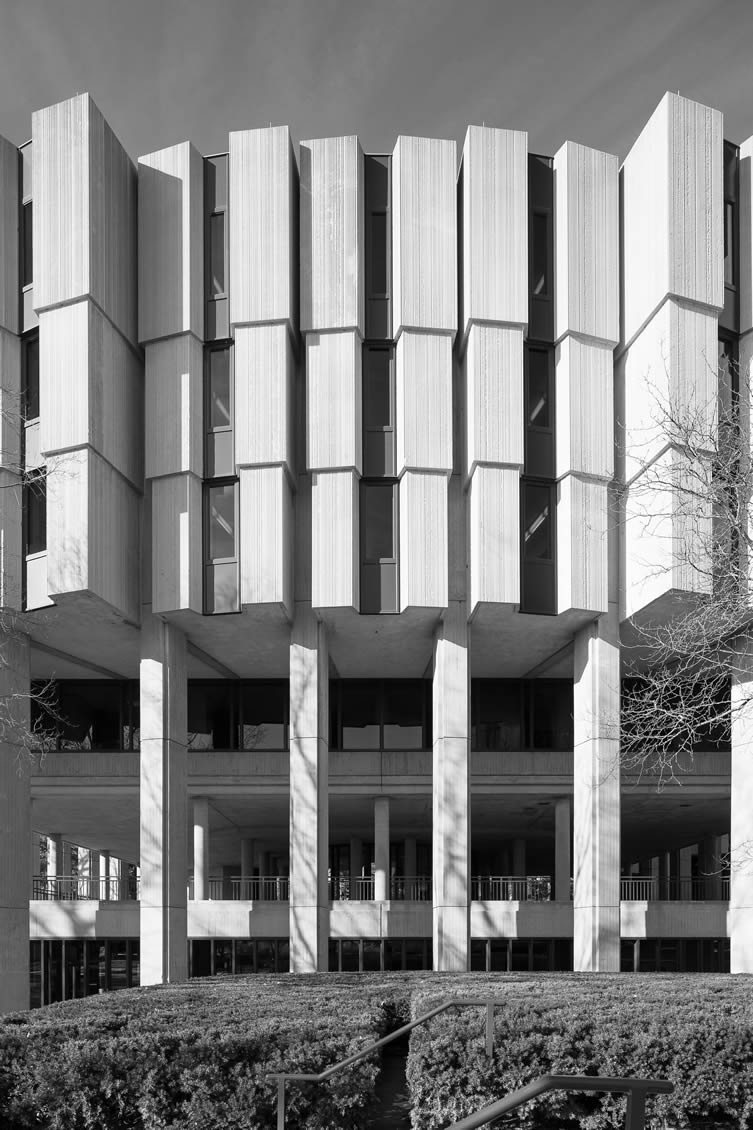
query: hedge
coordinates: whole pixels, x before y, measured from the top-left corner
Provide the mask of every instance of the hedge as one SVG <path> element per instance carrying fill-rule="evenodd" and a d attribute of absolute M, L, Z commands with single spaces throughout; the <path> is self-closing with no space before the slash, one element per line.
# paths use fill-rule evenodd
<path fill-rule="evenodd" d="M 194 1130 L 266 1130 L 276 1122 L 276 1085 L 264 1078 L 270 1071 L 317 1073 L 382 1035 L 390 1021 L 389 988 L 378 981 L 365 991 L 357 977 L 299 978 L 258 975 L 124 991 L 10 1015 L 0 1021 L 0 1123 L 7 1130 L 30 1127 L 58 1130 Z M 321 1085 L 288 1086 L 287 1125 L 293 1130 L 333 1130 L 363 1127 L 378 1071 L 377 1057 L 371 1057 Z"/>
<path fill-rule="evenodd" d="M 675 1083 L 675 1094 L 655 1100 L 651 1112 L 679 1128 L 702 1119 L 753 1129 L 753 983 L 750 978 L 697 975 L 466 974 L 331 974 L 308 977 L 263 975 L 190 981 L 183 985 L 126 990 L 0 1018 L 0 1124 L 4 1130 L 268 1130 L 276 1124 L 276 1088 L 264 1078 L 269 1071 L 319 1072 L 393 1028 L 451 997 L 496 997 L 495 1053 L 488 1062 L 484 1050 L 484 1016 L 481 1009 L 451 1010 L 412 1032 L 407 1070 L 412 1099 L 414 1130 L 436 1130 L 544 1073 L 667 1077 Z M 379 1068 L 374 1056 L 322 1085 L 289 1086 L 287 1108 L 289 1130 L 359 1130 L 366 1125 Z M 528 1104 L 518 1115 L 523 1130 L 541 1123 L 601 1130 L 624 1123 L 624 1098 L 556 1092 Z"/>
<path fill-rule="evenodd" d="M 495 1047 L 492 1061 L 485 1056 L 484 1019 L 480 1010 L 453 1011 L 412 1032 L 408 1064 L 414 1130 L 436 1130 L 546 1073 L 667 1078 L 675 1084 L 675 1093 L 649 1101 L 648 1112 L 674 1126 L 685 1127 L 695 1120 L 727 1123 L 743 1128 L 753 1127 L 753 1005 L 750 979 L 693 975 L 574 975 L 467 976 L 454 979 L 451 995 L 493 996 L 501 1002 L 495 1010 Z M 575 1094 L 557 1091 L 530 1102 L 518 1113 L 519 1126 L 577 1124 L 590 1130 L 624 1125 L 625 1098 L 620 1096 Z M 414 993 L 412 1007 L 415 1016 L 427 1011 L 449 994 L 434 988 Z"/>

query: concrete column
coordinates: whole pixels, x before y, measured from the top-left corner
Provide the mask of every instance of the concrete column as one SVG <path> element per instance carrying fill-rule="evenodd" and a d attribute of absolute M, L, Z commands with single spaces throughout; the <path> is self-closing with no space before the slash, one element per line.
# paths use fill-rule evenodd
<path fill-rule="evenodd" d="M 411 836 L 405 838 L 404 847 L 404 861 L 405 876 L 414 878 L 417 874 L 417 842 L 416 837 Z"/>
<path fill-rule="evenodd" d="M 575 685 L 574 692 L 574 970 L 589 972 L 618 972 L 620 967 L 620 784 L 619 757 L 619 698 L 620 688 L 619 643 L 616 609 L 610 604 L 610 611 L 576 634 L 574 662 Z"/>
<path fill-rule="evenodd" d="M 753 805 L 751 801 L 753 794 L 753 647 L 749 644 L 739 657 L 738 670 L 732 677 L 732 712 L 730 838 L 730 892 L 727 924 L 730 941 L 730 972 L 735 973 L 753 973 Z"/>
<path fill-rule="evenodd" d="M 572 804 L 570 796 L 558 798 L 555 803 L 555 863 L 554 900 L 560 902 L 570 902 L 571 862 L 571 812 Z"/>
<path fill-rule="evenodd" d="M 699 846 L 699 876 L 703 881 L 703 894 L 705 899 L 712 900 L 722 900 L 722 848 L 720 836 L 711 836 L 704 839 Z"/>
<path fill-rule="evenodd" d="M 389 797 L 377 797 L 374 802 L 374 846 L 375 858 L 374 897 L 375 901 L 384 901 L 390 897 L 389 881 L 390 877 L 390 822 Z"/>
<path fill-rule="evenodd" d="M 318 621 L 308 603 L 298 602 L 296 608 L 290 651 L 290 970 L 295 973 L 326 972 L 328 965 L 329 917 L 328 866 L 329 835 L 328 822 L 328 658 L 325 626 Z"/>
<path fill-rule="evenodd" d="M 193 897 L 195 901 L 206 900 L 209 896 L 209 803 L 207 797 L 196 797 L 193 802 L 193 858 L 194 890 Z"/>
<path fill-rule="evenodd" d="M 513 870 L 513 874 L 518 877 L 525 877 L 526 873 L 526 847 L 525 840 L 521 838 L 515 838 L 512 844 Z"/>
<path fill-rule="evenodd" d="M 187 851 L 186 749 L 187 745 L 186 682 L 186 645 L 183 633 L 146 611 L 142 627 L 140 677 L 141 728 L 140 773 L 140 856 L 141 878 L 140 913 L 141 951 L 141 984 L 154 984 L 187 980 L 187 909 L 186 905 Z"/>
<path fill-rule="evenodd" d="M 48 876 L 61 876 L 65 874 L 64 867 L 64 856 L 63 837 L 61 833 L 54 833 L 48 836 Z"/>
<path fill-rule="evenodd" d="M 465 601 L 450 601 L 435 638 L 433 691 L 433 945 L 434 967 L 436 971 L 461 972 L 469 969 L 470 901 L 469 881 L 470 853 L 470 773 L 468 707 L 469 696 L 468 633 Z"/>
<path fill-rule="evenodd" d="M 101 853 L 100 860 L 101 874 L 104 881 L 104 896 L 105 900 L 109 901 L 112 895 L 111 888 L 112 877 L 110 851 L 106 850 Z"/>
<path fill-rule="evenodd" d="M 0 693 L 5 701 L 5 717 L 0 746 L 0 1013 L 29 1008 L 29 881 L 30 793 L 31 762 L 24 749 L 25 736 L 29 731 L 29 706 L 30 670 L 28 637 L 9 629 L 3 638 L 3 661 L 0 667 Z"/>
<path fill-rule="evenodd" d="M 670 855 L 666 852 L 661 852 L 658 858 L 658 876 L 659 880 L 658 887 L 658 894 L 660 899 L 666 900 L 671 898 L 670 883 L 671 878 L 670 867 Z"/>

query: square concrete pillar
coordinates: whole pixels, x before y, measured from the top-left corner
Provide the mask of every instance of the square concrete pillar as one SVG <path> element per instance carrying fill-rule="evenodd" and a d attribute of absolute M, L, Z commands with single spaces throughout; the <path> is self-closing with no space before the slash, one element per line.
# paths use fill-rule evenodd
<path fill-rule="evenodd" d="M 728 933 L 730 940 L 730 973 L 753 973 L 753 699 L 753 650 L 749 649 L 739 657 L 738 668 L 732 679 L 732 725 L 730 835 L 730 886 L 728 920 Z"/>
<path fill-rule="evenodd" d="M 469 969 L 470 905 L 469 877 L 470 815 L 470 774 L 468 706 L 469 696 L 468 631 L 465 601 L 451 601 L 437 632 L 435 643 L 433 690 L 433 938 L 434 970 L 460 972 Z"/>
<path fill-rule="evenodd" d="M 186 851 L 187 823 L 186 772 L 187 722 L 186 642 L 182 632 L 147 612 L 143 623 L 140 674 L 141 744 L 140 759 L 140 814 L 141 890 L 140 896 L 141 984 L 155 984 L 187 980 L 187 962 Z"/>
<path fill-rule="evenodd" d="M 570 797 L 559 797 L 555 802 L 555 869 L 554 900 L 560 902 L 570 902 L 571 863 L 571 818 L 572 802 Z"/>
<path fill-rule="evenodd" d="M 390 898 L 390 803 L 388 797 L 377 797 L 374 802 L 374 846 L 375 862 L 374 885 L 374 901 L 384 901 Z"/>
<path fill-rule="evenodd" d="M 29 909 L 30 887 L 28 847 L 31 829 L 30 794 L 31 760 L 24 747 L 29 730 L 29 702 L 30 674 L 28 637 L 10 630 L 3 638 L 3 662 L 0 666 L 0 693 L 5 701 L 5 722 L 0 750 L 0 1014 L 29 1008 Z"/>
<path fill-rule="evenodd" d="M 326 972 L 328 965 L 329 919 L 328 864 L 329 837 L 328 822 L 328 657 L 325 626 L 318 621 L 309 604 L 298 602 L 291 636 L 290 659 L 290 942 L 290 970 L 295 973 Z"/>
<path fill-rule="evenodd" d="M 208 899 L 209 859 L 209 802 L 207 797 L 196 797 L 193 802 L 193 872 L 194 876 L 193 899 L 197 901 Z"/>
<path fill-rule="evenodd" d="M 575 677 L 574 700 L 574 970 L 588 972 L 618 972 L 620 967 L 620 805 L 619 716 L 620 677 L 617 617 L 613 605 L 612 610 L 578 632 L 575 638 L 574 673 Z"/>

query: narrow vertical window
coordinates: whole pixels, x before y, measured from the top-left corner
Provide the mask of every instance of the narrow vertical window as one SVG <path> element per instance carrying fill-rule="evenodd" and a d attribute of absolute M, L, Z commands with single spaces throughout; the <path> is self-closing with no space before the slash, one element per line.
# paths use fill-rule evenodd
<path fill-rule="evenodd" d="M 540 297 L 548 297 L 550 288 L 549 279 L 549 264 L 548 266 L 550 236 L 549 232 L 550 224 L 549 214 L 545 212 L 534 212 L 532 216 L 532 232 L 531 236 L 532 248 L 531 258 L 532 272 L 531 287 L 533 295 Z"/>
<path fill-rule="evenodd" d="M 234 475 L 233 416 L 233 381 L 231 347 L 208 348 L 205 355 L 205 416 L 206 426 L 205 463 L 205 478 L 211 478 Z"/>
<path fill-rule="evenodd" d="M 239 610 L 238 574 L 238 481 L 225 482 L 206 484 L 204 489 L 205 509 L 204 516 L 205 576 L 205 608 L 208 613 L 234 612 Z"/>
<path fill-rule="evenodd" d="M 21 286 L 26 287 L 33 283 L 33 203 L 29 201 L 22 205 L 21 230 Z"/>
<path fill-rule="evenodd" d="M 46 526 L 47 503 L 46 474 L 42 472 L 33 474 L 28 476 L 24 485 L 24 529 L 25 553 L 26 557 L 39 553 L 45 552 L 47 547 Z"/>
<path fill-rule="evenodd" d="M 362 480 L 360 492 L 361 572 L 361 613 L 397 612 L 397 498 L 398 484 L 393 482 L 379 482 Z"/>
<path fill-rule="evenodd" d="M 549 614 L 556 614 L 556 597 L 554 504 L 556 487 L 552 484 L 522 480 L 523 543 L 522 548 L 522 609 L 527 612 Z"/>
<path fill-rule="evenodd" d="M 395 413 L 394 360 L 392 349 L 366 346 L 363 351 L 362 377 L 363 385 L 362 406 L 363 416 L 364 462 L 363 472 L 365 477 L 392 477 L 395 472 L 395 440 L 394 417 Z"/>
<path fill-rule="evenodd" d="M 365 192 L 365 263 L 366 297 L 366 338 L 373 340 L 385 340 L 391 337 L 390 283 L 391 265 L 390 167 L 391 159 L 387 156 L 367 155 L 364 159 Z"/>
<path fill-rule="evenodd" d="M 550 479 L 554 477 L 555 450 L 554 413 L 554 349 L 529 347 L 526 352 L 525 389 L 526 428 L 525 443 L 525 475 Z"/>
<path fill-rule="evenodd" d="M 228 154 L 221 154 L 204 158 L 205 207 L 206 337 L 208 341 L 225 339 L 229 337 L 228 292 Z"/>
<path fill-rule="evenodd" d="M 225 215 L 223 211 L 210 216 L 210 297 L 224 296 L 226 292 L 225 277 Z"/>
<path fill-rule="evenodd" d="M 24 417 L 27 422 L 38 418 L 40 414 L 39 383 L 39 344 L 38 333 L 34 334 L 23 341 L 23 376 L 24 398 Z"/>

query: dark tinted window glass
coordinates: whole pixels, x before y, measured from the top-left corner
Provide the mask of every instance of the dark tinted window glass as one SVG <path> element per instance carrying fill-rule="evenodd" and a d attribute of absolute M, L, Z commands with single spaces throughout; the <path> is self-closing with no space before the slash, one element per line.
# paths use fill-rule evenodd
<path fill-rule="evenodd" d="M 216 349 L 209 352 L 209 425 L 210 430 L 225 428 L 231 426 L 230 373 L 230 349 Z"/>
<path fill-rule="evenodd" d="M 388 267 L 387 244 L 387 217 L 385 213 L 375 211 L 371 216 L 371 291 L 374 296 L 386 296 L 389 289 L 387 273 Z"/>
<path fill-rule="evenodd" d="M 522 748 L 521 725 L 521 684 L 516 681 L 483 679 L 478 681 L 476 723 L 474 737 L 474 748 L 482 750 L 518 750 Z"/>
<path fill-rule="evenodd" d="M 389 680 L 384 682 L 383 749 L 418 749 L 425 748 L 423 723 L 424 715 L 424 680 Z"/>
<path fill-rule="evenodd" d="M 551 427 L 550 413 L 549 354 L 541 350 L 531 349 L 528 353 L 528 427 L 547 429 Z"/>
<path fill-rule="evenodd" d="M 394 533 L 394 484 L 361 483 L 361 511 L 360 516 L 362 532 L 363 558 L 367 561 L 393 560 L 395 556 Z"/>
<path fill-rule="evenodd" d="M 727 201 L 724 207 L 724 280 L 726 285 L 735 285 L 736 278 L 735 267 L 735 212 L 736 206 L 733 202 Z"/>
<path fill-rule="evenodd" d="M 124 712 L 123 726 L 124 738 L 124 748 L 136 750 L 140 749 L 140 687 L 138 681 L 131 681 L 126 686 L 126 708 Z"/>
<path fill-rule="evenodd" d="M 385 349 L 365 349 L 363 359 L 364 363 L 363 408 L 364 427 L 368 428 L 375 427 L 379 428 L 392 426 L 392 416 L 390 386 L 391 352 Z"/>
<path fill-rule="evenodd" d="M 33 282 L 33 204 L 29 202 L 23 205 L 22 212 L 22 272 L 21 285 L 26 286 Z"/>
<path fill-rule="evenodd" d="M 237 484 L 231 483 L 208 487 L 208 519 L 209 531 L 208 559 L 212 561 L 232 559 L 236 556 L 235 539 L 235 501 Z"/>
<path fill-rule="evenodd" d="M 237 684 L 218 680 L 214 682 L 188 682 L 188 748 L 193 749 L 232 749 L 231 738 L 234 700 Z"/>
<path fill-rule="evenodd" d="M 531 714 L 531 722 L 533 733 L 532 746 L 537 749 L 564 750 L 572 749 L 573 741 L 573 684 L 567 680 L 551 681 L 542 680 L 529 683 Z"/>
<path fill-rule="evenodd" d="M 548 263 L 549 214 L 542 212 L 534 212 L 531 219 L 532 227 L 532 244 L 531 267 L 532 272 L 531 287 L 533 295 L 544 297 L 549 294 Z"/>
<path fill-rule="evenodd" d="M 286 722 L 288 714 L 289 687 L 287 683 L 272 683 L 242 684 L 241 689 L 240 749 L 281 750 L 286 748 Z"/>
<path fill-rule="evenodd" d="M 225 213 L 218 213 L 210 216 L 210 296 L 216 296 L 225 293 Z"/>
<path fill-rule="evenodd" d="M 46 550 L 46 480 L 43 474 L 29 479 L 24 489 L 26 516 L 26 555 L 42 552 Z"/>
<path fill-rule="evenodd" d="M 380 745 L 380 685 L 378 681 L 360 680 L 346 680 L 340 683 L 342 735 L 342 748 L 347 750 L 370 749 L 378 749 Z"/>
<path fill-rule="evenodd" d="M 39 404 L 39 344 L 38 335 L 24 341 L 24 368 L 25 390 L 25 415 L 27 420 L 38 418 L 40 413 Z"/>
<path fill-rule="evenodd" d="M 118 750 L 122 748 L 121 699 L 121 683 L 104 680 L 96 682 L 85 682 L 65 681 L 57 685 L 57 712 L 59 720 L 56 727 L 60 735 L 59 748 L 64 749 Z"/>
<path fill-rule="evenodd" d="M 551 511 L 551 489 L 547 486 L 526 483 L 524 495 L 524 555 L 527 560 L 549 560 L 553 557 Z"/>
<path fill-rule="evenodd" d="M 227 186 L 228 155 L 221 155 L 216 157 L 205 159 L 206 208 L 210 211 L 225 207 L 228 201 Z"/>

